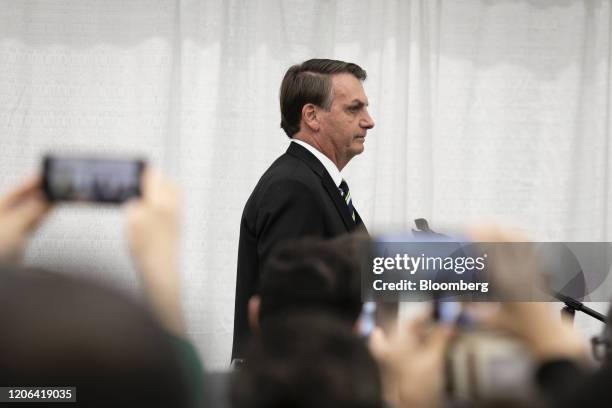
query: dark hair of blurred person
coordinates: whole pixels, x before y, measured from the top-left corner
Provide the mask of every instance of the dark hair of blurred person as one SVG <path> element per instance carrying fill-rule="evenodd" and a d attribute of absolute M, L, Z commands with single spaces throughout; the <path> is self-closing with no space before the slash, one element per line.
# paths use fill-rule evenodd
<path fill-rule="evenodd" d="M 246 355 L 248 364 L 234 374 L 231 389 L 231 400 L 233 408 L 262 408 L 285 407 L 304 408 L 308 407 L 327 408 L 374 408 L 383 406 L 380 376 L 377 365 L 366 346 L 344 323 L 323 314 L 296 314 L 268 319 L 262 322 L 261 334 L 252 338 Z"/>
<path fill-rule="evenodd" d="M 156 318 L 146 310 L 125 297 L 94 283 L 45 271 L 2 265 L 0 269 L 0 325 L 2 332 L 0 339 L 0 385 L 5 386 L 75 386 L 78 405 L 92 407 L 180 407 L 189 406 L 188 382 L 177 351 L 166 331 L 161 328 Z"/>
<path fill-rule="evenodd" d="M 258 294 L 252 298 L 249 307 L 249 318 L 252 326 L 256 327 L 267 319 L 299 311 L 313 311 L 327 313 L 341 320 L 351 327 L 355 325 L 362 309 L 361 292 L 360 266 L 357 254 L 359 246 L 366 239 L 357 235 L 347 235 L 333 240 L 320 240 L 308 238 L 288 243 L 273 252 L 265 266 L 260 280 Z"/>
<path fill-rule="evenodd" d="M 464 403 L 471 408 L 547 408 L 550 406 L 546 402 L 541 400 L 535 396 L 528 398 L 523 397 L 521 398 L 502 397 L 496 398 L 492 397 L 474 401 L 469 401 L 469 406 L 467 402 Z M 455 402 L 455 404 L 459 404 L 459 402 Z"/>

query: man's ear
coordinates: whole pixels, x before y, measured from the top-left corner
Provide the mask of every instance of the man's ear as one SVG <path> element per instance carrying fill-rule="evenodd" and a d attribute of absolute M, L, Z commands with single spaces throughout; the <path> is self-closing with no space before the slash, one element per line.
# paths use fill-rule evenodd
<path fill-rule="evenodd" d="M 303 106 L 302 111 L 302 120 L 306 126 L 308 126 L 313 132 L 318 132 L 320 127 L 319 119 L 317 115 L 317 108 L 313 103 L 308 103 Z"/>
<path fill-rule="evenodd" d="M 257 332 L 259 329 L 259 315 L 261 299 L 259 295 L 254 295 L 249 299 L 248 310 L 248 316 L 249 324 L 253 332 Z"/>

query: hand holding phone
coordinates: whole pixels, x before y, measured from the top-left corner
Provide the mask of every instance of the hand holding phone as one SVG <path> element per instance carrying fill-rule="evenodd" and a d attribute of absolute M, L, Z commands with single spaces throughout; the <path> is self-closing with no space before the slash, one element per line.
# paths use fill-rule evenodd
<path fill-rule="evenodd" d="M 12 190 L 0 198 L 0 260 L 18 261 L 21 257 L 28 239 L 31 234 L 42 221 L 48 212 L 50 207 L 48 202 L 45 199 L 41 191 L 41 182 L 40 177 L 36 176 Z"/>
<path fill-rule="evenodd" d="M 146 169 L 143 173 L 142 199 L 129 202 L 126 209 L 127 221 L 127 232 L 131 253 L 152 309 L 166 329 L 178 336 L 185 336 L 185 325 L 181 309 L 180 280 L 180 248 L 181 190 L 177 185 L 151 169 Z"/>

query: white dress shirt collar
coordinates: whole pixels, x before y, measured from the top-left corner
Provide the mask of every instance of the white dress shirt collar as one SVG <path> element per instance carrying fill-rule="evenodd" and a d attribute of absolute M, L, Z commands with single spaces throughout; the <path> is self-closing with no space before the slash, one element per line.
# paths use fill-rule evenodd
<path fill-rule="evenodd" d="M 296 143 L 304 147 L 310 152 L 319 160 L 326 170 L 331 177 L 337 187 L 339 187 L 343 179 L 341 174 L 339 170 L 335 164 L 326 156 L 321 152 L 311 145 L 301 140 L 293 139 L 292 142 Z"/>

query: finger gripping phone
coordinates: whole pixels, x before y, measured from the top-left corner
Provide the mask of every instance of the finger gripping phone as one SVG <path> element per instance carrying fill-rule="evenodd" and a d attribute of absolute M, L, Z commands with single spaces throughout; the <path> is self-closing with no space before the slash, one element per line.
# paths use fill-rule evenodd
<path fill-rule="evenodd" d="M 78 201 L 102 203 L 121 203 L 131 198 L 141 196 L 141 175 L 145 165 L 144 161 L 140 159 L 121 159 L 77 157 L 62 157 L 51 155 L 46 155 L 43 160 L 43 189 L 49 201 Z"/>

